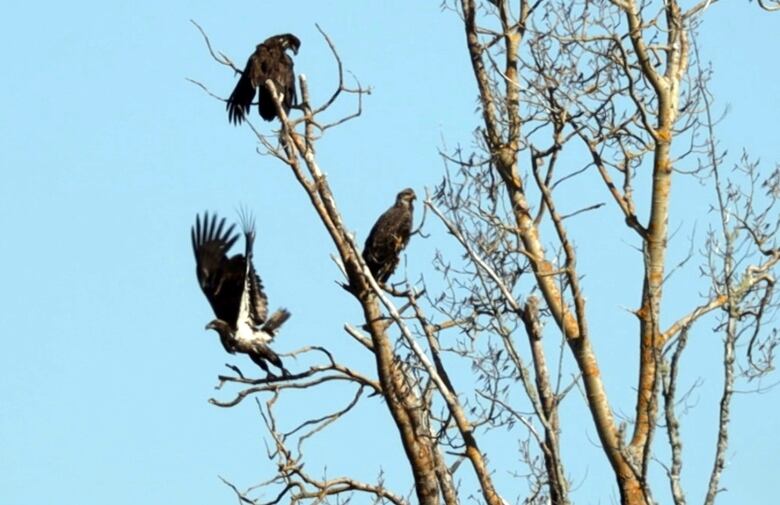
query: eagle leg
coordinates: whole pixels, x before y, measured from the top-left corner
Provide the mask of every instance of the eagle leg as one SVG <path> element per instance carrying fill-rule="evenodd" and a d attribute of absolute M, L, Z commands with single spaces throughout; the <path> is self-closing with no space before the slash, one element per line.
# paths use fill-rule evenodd
<path fill-rule="evenodd" d="M 250 358 L 268 374 L 272 378 L 277 376 L 271 372 L 266 362 L 267 361 L 271 363 L 282 371 L 282 375 L 286 377 L 291 375 L 289 371 L 284 367 L 281 358 L 273 351 L 268 347 L 266 345 L 258 348 L 253 352 L 249 353 Z"/>
<path fill-rule="evenodd" d="M 263 357 L 257 354 L 253 353 L 249 353 L 249 356 L 255 364 L 256 364 L 264 371 L 270 376 L 274 376 L 270 370 L 268 366 Z"/>
<path fill-rule="evenodd" d="M 266 347 L 265 350 L 267 354 L 266 359 L 282 371 L 282 376 L 287 377 L 291 375 L 289 371 L 285 368 L 280 357 L 273 351 L 270 348 Z"/>

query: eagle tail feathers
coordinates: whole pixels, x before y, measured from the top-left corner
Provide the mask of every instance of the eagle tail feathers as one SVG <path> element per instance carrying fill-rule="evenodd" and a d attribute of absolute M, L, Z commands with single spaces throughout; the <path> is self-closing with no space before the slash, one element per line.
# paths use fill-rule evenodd
<path fill-rule="evenodd" d="M 268 334 L 272 335 L 291 317 L 291 313 L 287 309 L 281 308 L 283 309 L 279 309 L 272 314 L 264 324 L 262 328 Z"/>
<path fill-rule="evenodd" d="M 272 121 L 277 116 L 276 107 L 272 95 L 264 84 L 259 87 L 258 102 L 258 110 L 261 117 L 266 121 Z"/>

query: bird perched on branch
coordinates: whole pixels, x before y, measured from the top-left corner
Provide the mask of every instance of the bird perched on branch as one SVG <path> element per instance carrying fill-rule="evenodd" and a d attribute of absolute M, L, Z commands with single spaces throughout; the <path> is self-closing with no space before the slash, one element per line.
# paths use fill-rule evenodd
<path fill-rule="evenodd" d="M 233 234 L 234 224 L 225 229 L 225 219 L 218 220 L 217 216 L 205 213 L 203 220 L 197 215 L 195 225 L 191 230 L 191 239 L 196 262 L 196 270 L 198 281 L 217 317 L 205 327 L 217 331 L 223 346 L 228 353 L 245 353 L 268 374 L 272 375 L 266 362 L 270 362 L 282 371 L 284 375 L 289 375 L 280 358 L 269 346 L 277 331 L 291 315 L 286 309 L 279 309 L 268 318 L 268 301 L 261 281 L 252 264 L 252 254 L 255 235 L 254 224 L 250 216 L 242 216 L 243 233 L 245 238 L 245 253 L 227 257 L 229 251 L 238 238 L 238 234 Z"/>
<path fill-rule="evenodd" d="M 417 198 L 412 188 L 406 188 L 397 194 L 395 204 L 382 214 L 373 226 L 365 243 L 362 255 L 369 269 L 376 280 L 380 283 L 385 283 L 393 273 L 399 262 L 401 253 L 408 243 L 411 235 L 413 219 L 413 201 Z"/>
<path fill-rule="evenodd" d="M 227 109 L 230 122 L 237 124 L 242 123 L 248 113 L 255 95 L 255 90 L 259 88 L 258 105 L 260 116 L 267 121 L 271 121 L 277 116 L 276 107 L 270 92 L 265 83 L 269 79 L 273 82 L 277 92 L 280 96 L 285 113 L 289 113 L 291 106 L 297 103 L 295 83 L 295 77 L 292 58 L 286 53 L 289 48 L 296 55 L 300 46 L 300 40 L 290 33 L 272 36 L 256 46 L 256 50 L 249 58 L 245 68 L 235 88 L 227 101 Z"/>

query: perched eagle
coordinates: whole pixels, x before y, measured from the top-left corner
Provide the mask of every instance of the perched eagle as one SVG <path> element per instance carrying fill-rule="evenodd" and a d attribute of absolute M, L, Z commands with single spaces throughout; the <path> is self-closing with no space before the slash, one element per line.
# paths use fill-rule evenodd
<path fill-rule="evenodd" d="M 379 283 L 385 283 L 398 265 L 401 251 L 405 248 L 409 241 L 412 228 L 413 216 L 413 201 L 417 198 L 412 188 L 406 188 L 397 194 L 395 204 L 382 214 L 371 230 L 365 243 L 362 255 L 370 271 Z"/>
<path fill-rule="evenodd" d="M 235 124 L 239 124 L 246 118 L 255 95 L 255 89 L 259 87 L 258 109 L 262 118 L 267 121 L 273 120 L 276 115 L 276 108 L 271 95 L 265 83 L 269 78 L 274 83 L 277 93 L 282 95 L 282 103 L 286 114 L 297 101 L 292 57 L 285 52 L 288 48 L 296 55 L 300 46 L 300 40 L 292 34 L 281 34 L 269 38 L 257 46 L 255 51 L 249 58 L 241 77 L 227 102 L 227 108 L 230 121 Z"/>
<path fill-rule="evenodd" d="M 191 230 L 191 239 L 196 262 L 196 272 L 200 286 L 212 307 L 217 317 L 205 327 L 217 331 L 223 346 L 228 353 L 245 353 L 258 365 L 270 375 L 266 361 L 281 369 L 284 375 L 289 375 L 280 358 L 269 346 L 276 332 L 291 315 L 286 309 L 279 309 L 268 318 L 268 301 L 263 289 L 263 285 L 252 264 L 252 252 L 255 235 L 253 221 L 247 217 L 242 217 L 243 231 L 245 239 L 245 255 L 237 254 L 228 258 L 227 254 L 238 238 L 238 234 L 233 234 L 234 224 L 225 229 L 225 219 L 218 220 L 217 216 L 205 213 L 203 220 L 197 215 L 195 225 Z"/>

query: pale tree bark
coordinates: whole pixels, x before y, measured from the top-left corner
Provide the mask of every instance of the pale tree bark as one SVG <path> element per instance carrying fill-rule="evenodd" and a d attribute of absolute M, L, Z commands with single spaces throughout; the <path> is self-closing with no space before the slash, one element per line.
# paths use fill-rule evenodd
<path fill-rule="evenodd" d="M 716 2 L 699 2 L 685 12 L 676 1 L 607 0 L 599 2 L 456 0 L 451 7 L 461 21 L 480 107 L 475 152 L 443 152 L 445 179 L 424 199 L 424 207 L 462 255 L 436 254 L 434 265 L 445 287 L 433 294 L 422 278 L 389 286 L 378 284 L 370 273 L 317 158 L 316 147 L 330 129 L 361 116 L 365 88 L 345 85 L 343 65 L 329 36 L 322 34 L 338 69 L 338 86 L 322 105 L 311 104 L 306 76 L 298 76 L 302 102 L 287 116 L 272 82 L 266 82 L 277 102 L 280 131 L 265 135 L 248 122 L 262 148 L 290 171 L 331 240 L 347 303 L 359 303 L 363 320 L 344 324 L 345 335 L 372 358 L 372 373 L 361 373 L 324 347 L 315 345 L 288 353 L 310 361 L 309 369 L 291 376 L 252 379 L 231 364 L 232 375 L 219 375 L 218 389 L 238 388 L 231 398 L 211 400 L 216 406 L 231 407 L 250 397 L 256 400 L 270 441 L 268 456 L 279 470 L 271 479 L 243 491 L 228 482 L 240 501 L 250 503 L 341 503 L 357 495 L 379 503 L 459 504 L 473 497 L 489 505 L 511 503 L 567 505 L 574 502 L 560 432 L 594 427 L 623 505 L 651 505 L 662 492 L 648 476 L 654 460 L 666 470 L 669 495 L 676 505 L 687 504 L 679 394 L 682 357 L 701 322 L 716 320 L 723 339 L 723 382 L 713 464 L 705 504 L 715 504 L 725 464 L 732 397 L 739 379 L 763 377 L 772 370 L 777 335 L 764 326 L 778 303 L 773 287 L 780 250 L 775 242 L 780 223 L 775 203 L 780 196 L 780 171 L 764 178 L 746 155 L 728 177 L 717 147 L 708 78 L 695 45 L 695 26 Z M 607 394 L 607 381 L 629 379 L 604 377 L 593 345 L 613 329 L 591 329 L 581 266 L 574 217 L 603 207 L 618 214 L 643 253 L 632 285 L 638 300 L 636 342 L 639 358 L 632 380 L 634 419 L 619 424 Z M 409 469 L 412 493 L 386 487 L 381 473 L 373 483 L 348 477 L 317 477 L 304 470 L 307 442 L 346 416 L 365 398 L 381 395 Z M 709 231 L 701 267 L 710 283 L 706 298 L 692 301 L 682 314 L 665 314 L 664 286 L 669 276 L 669 223 L 674 181 L 685 174 L 681 167 L 714 184 L 712 207 L 718 211 L 718 226 Z M 276 401 L 289 390 L 311 390 L 334 382 L 351 389 L 350 401 L 323 414 L 307 413 L 297 425 L 285 430 L 277 419 Z M 556 188 L 588 172 L 595 174 L 607 203 L 596 203 L 574 211 L 557 197 Z M 511 468 L 499 467 L 484 448 L 496 428 L 506 428 L 520 455 Z M 581 389 L 590 418 L 565 419 L 559 407 Z M 355 113 L 328 120 L 332 104 L 350 97 L 357 101 Z M 524 475 L 525 490 L 502 489 L 498 475 Z M 212 58 L 234 71 L 240 71 L 229 58 L 214 49 L 201 28 Z M 583 160 L 583 167 L 560 176 L 562 156 Z M 668 443 L 668 462 L 653 449 Z M 662 420 L 666 438 L 654 436 Z M 573 358 L 573 369 L 567 374 L 565 356 Z M 463 489 L 463 473 L 475 489 Z M 635 204 L 639 192 L 648 206 Z M 511 435 L 518 425 L 524 435 Z"/>
<path fill-rule="evenodd" d="M 675 162 L 671 149 L 678 135 L 681 143 L 689 142 L 688 130 L 706 131 L 709 139 L 715 136 L 701 115 L 708 96 L 702 70 L 689 71 L 690 33 L 708 5 L 697 5 L 685 12 L 676 1 L 658 3 L 621 0 L 580 4 L 492 1 L 479 4 L 473 0 L 462 0 L 459 6 L 481 106 L 483 124 L 479 130 L 484 142 L 485 162 L 500 177 L 520 244 L 548 312 L 565 338 L 577 362 L 589 407 L 605 454 L 613 468 L 623 504 L 650 504 L 653 500 L 647 474 L 658 417 L 659 386 L 664 382 L 667 402 L 674 402 L 676 372 L 661 377 L 662 352 L 669 341 L 707 313 L 730 306 L 732 293 L 719 293 L 663 331 L 660 326 L 669 239 L 669 212 L 676 162 L 697 155 L 706 163 L 713 146 L 695 145 Z M 579 281 L 575 249 L 556 205 L 550 185 L 558 154 L 574 136 L 581 139 L 628 225 L 642 241 L 644 275 L 636 315 L 639 321 L 638 341 L 640 352 L 633 432 L 625 444 L 616 424 L 590 340 L 584 297 Z M 666 415 L 673 460 L 669 473 L 676 502 L 685 502 L 680 480 L 681 444 L 673 405 L 667 405 Z M 643 220 L 634 203 L 633 173 L 648 157 L 651 171 L 648 216 Z M 557 262 L 544 252 L 540 218 L 546 211 L 560 249 L 561 261 Z M 726 324 L 726 381 L 722 404 L 728 405 L 734 379 L 733 341 Z M 739 301 L 762 288 L 755 276 L 740 286 Z M 721 406 L 719 446 L 725 445 L 729 408 Z M 525 175 L 531 174 L 540 198 L 534 206 Z M 465 179 L 473 177 L 473 165 L 462 164 Z M 775 265 L 771 259 L 753 267 L 763 271 Z M 614 184 L 613 170 L 624 179 L 622 190 Z M 550 135 L 545 146 L 539 146 L 540 130 Z M 682 102 L 685 79 L 695 79 Z M 528 165 L 518 155 L 524 150 L 531 154 Z M 578 67 L 584 57 L 591 58 L 589 67 Z M 730 279 L 734 273 L 723 270 L 720 275 Z M 540 353 L 531 345 L 535 360 Z M 548 471 L 552 482 L 557 474 Z"/>

